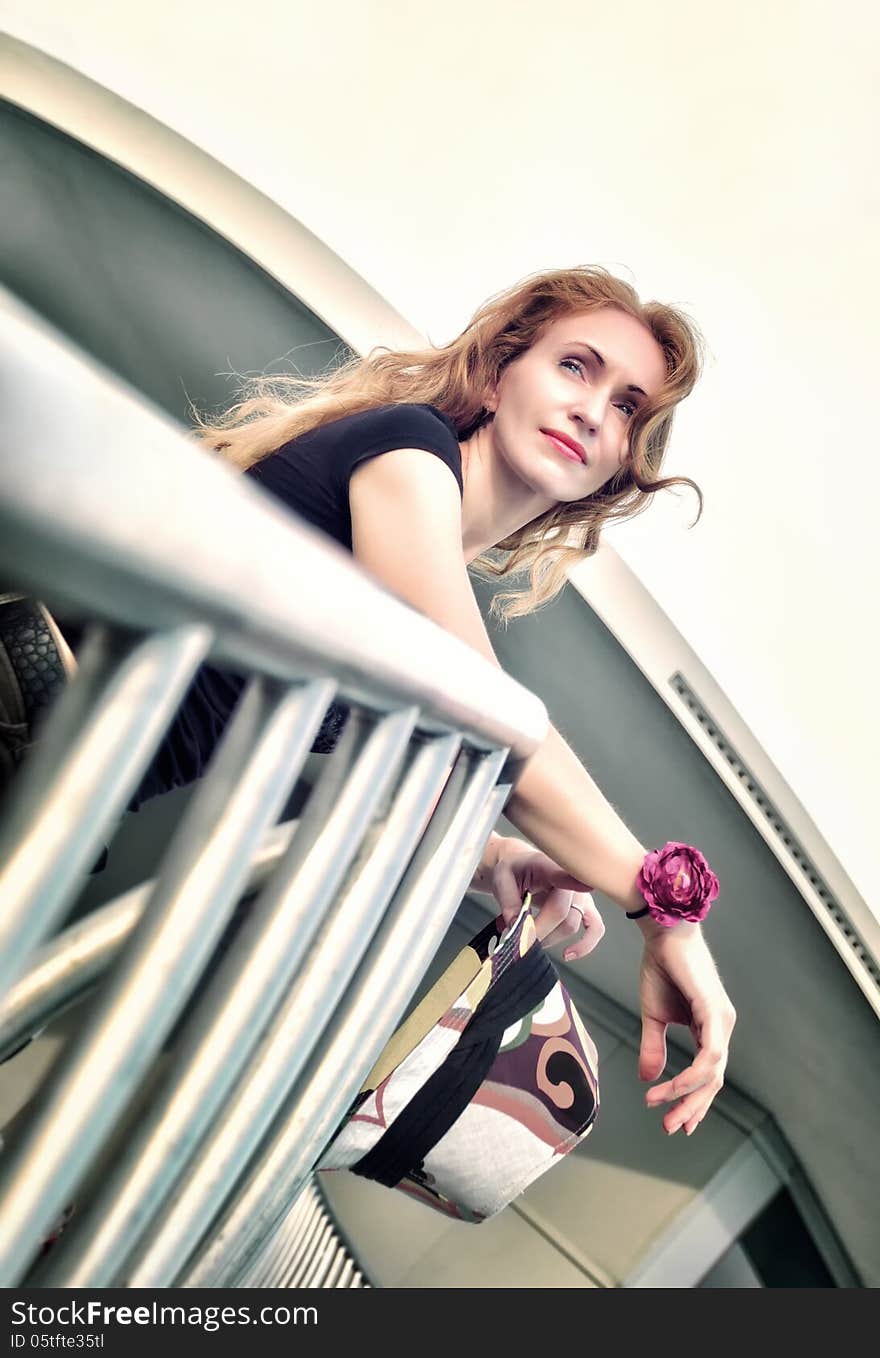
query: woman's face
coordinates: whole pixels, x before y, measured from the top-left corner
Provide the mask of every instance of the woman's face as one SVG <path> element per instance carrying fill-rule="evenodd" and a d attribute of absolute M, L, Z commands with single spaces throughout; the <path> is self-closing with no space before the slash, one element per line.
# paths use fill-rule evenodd
<path fill-rule="evenodd" d="M 497 452 L 512 473 L 535 493 L 557 502 L 575 502 L 593 493 L 614 476 L 627 452 L 630 423 L 639 403 L 659 392 L 666 376 L 664 351 L 645 326 L 617 308 L 605 307 L 599 310 L 573 314 L 552 323 L 530 349 L 506 366 L 487 405 L 496 412 L 491 434 Z"/>

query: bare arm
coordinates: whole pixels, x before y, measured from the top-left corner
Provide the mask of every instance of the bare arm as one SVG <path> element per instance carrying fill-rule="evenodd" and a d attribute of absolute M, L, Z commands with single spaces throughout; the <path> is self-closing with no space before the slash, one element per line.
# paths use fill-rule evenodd
<path fill-rule="evenodd" d="M 520 831 L 569 872 L 598 889 L 625 911 L 643 908 L 645 902 L 634 885 L 646 851 L 610 805 L 590 775 L 555 727 L 551 727 L 543 744 L 526 765 L 504 811 L 508 818 Z"/>
<path fill-rule="evenodd" d="M 469 581 L 463 555 L 460 494 L 449 468 L 428 451 L 403 449 L 372 458 L 355 469 L 349 484 L 354 553 L 359 562 L 388 588 L 498 665 Z M 640 975 L 642 1026 L 639 1074 L 644 1081 L 658 1080 L 666 1065 L 666 1029 L 671 1022 L 688 1026 L 697 1049 L 693 1062 L 676 1077 L 654 1086 L 645 1094 L 649 1108 L 668 1104 L 662 1123 L 667 1134 L 683 1128 L 689 1135 L 704 1117 L 722 1083 L 736 1014 L 721 982 L 699 925 L 683 923 L 665 930 L 647 916 L 637 922 L 645 938 Z M 554 728 L 528 762 L 505 811 L 510 819 L 540 850 L 580 881 L 599 888 L 622 909 L 641 908 L 643 901 L 634 884 L 645 851 L 598 789 L 590 775 Z"/>
<path fill-rule="evenodd" d="M 416 449 L 390 452 L 357 466 L 349 484 L 354 554 L 360 563 L 396 594 L 472 646 L 500 669 L 468 578 L 462 547 L 460 494 L 450 470 L 432 453 Z M 634 885 L 645 851 L 599 790 L 590 775 L 554 727 L 526 765 L 504 813 L 529 840 L 579 880 L 597 888 L 624 909 L 640 908 L 644 903 Z"/>

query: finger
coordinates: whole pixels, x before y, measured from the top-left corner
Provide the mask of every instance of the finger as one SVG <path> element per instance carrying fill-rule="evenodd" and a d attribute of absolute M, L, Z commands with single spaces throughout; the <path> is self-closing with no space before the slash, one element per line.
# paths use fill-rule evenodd
<path fill-rule="evenodd" d="M 571 909 L 572 897 L 572 892 L 553 887 L 548 893 L 535 918 L 535 927 L 538 939 L 543 942 L 568 918 Z"/>
<path fill-rule="evenodd" d="M 580 915 L 572 911 L 567 918 L 542 940 L 543 947 L 548 950 L 561 945 L 568 945 L 580 930 L 582 921 Z"/>
<path fill-rule="evenodd" d="M 554 930 L 544 938 L 544 947 L 551 947 L 568 941 L 578 934 L 581 929 L 587 930 L 595 925 L 600 933 L 604 932 L 604 923 L 594 905 L 591 896 L 587 893 L 571 894 L 568 914 Z"/>
<path fill-rule="evenodd" d="M 694 1126 L 705 1116 L 716 1094 L 724 1083 L 720 1075 L 707 1079 L 692 1065 L 671 1079 L 646 1091 L 646 1104 L 649 1108 L 660 1107 L 665 1104 L 672 1105 L 663 1110 L 663 1124 L 666 1131 L 670 1133 L 677 1130 L 687 1122 L 694 1120 Z"/>
<path fill-rule="evenodd" d="M 686 1135 L 689 1136 L 693 1134 L 702 1122 L 709 1110 L 709 1105 L 694 1114 L 688 1116 L 686 1120 L 682 1125 Z"/>
<path fill-rule="evenodd" d="M 588 955 L 596 948 L 601 940 L 601 936 L 589 931 L 567 948 L 563 954 L 563 960 L 567 962 L 575 961 Z"/>
<path fill-rule="evenodd" d="M 711 1009 L 702 1003 L 692 1005 L 691 1031 L 699 1049 L 691 1065 L 670 1080 L 647 1091 L 645 1100 L 651 1105 L 679 1098 L 710 1085 L 714 1086 L 712 1097 L 722 1085 L 729 1054 L 729 1040 L 735 1021 L 735 1013 L 732 1009 L 728 1011 L 713 1003 Z M 709 1009 L 704 1018 L 700 1012 Z"/>
<path fill-rule="evenodd" d="M 573 909 L 580 911 L 584 933 L 582 938 L 575 941 L 563 954 L 563 961 L 573 961 L 588 955 L 598 946 L 605 934 L 605 923 L 595 904 L 591 895 L 587 893 L 574 897 Z"/>
<path fill-rule="evenodd" d="M 690 1094 L 681 1098 L 674 1106 L 664 1110 L 662 1121 L 666 1134 L 672 1134 L 683 1128 L 687 1134 L 691 1134 L 708 1113 L 719 1090 L 723 1085 L 723 1081 L 713 1081 Z"/>
<path fill-rule="evenodd" d="M 653 1096 L 652 1101 L 669 1101 L 714 1084 L 717 1088 L 721 1087 L 728 1058 L 728 1044 L 721 1023 L 713 1023 L 700 1043 L 700 1048 L 692 1064 L 664 1086 L 657 1086 L 648 1093 Z"/>
<path fill-rule="evenodd" d="M 702 1091 L 684 1098 L 675 1106 L 665 1111 L 662 1120 L 663 1129 L 667 1135 L 673 1135 L 683 1128 L 688 1135 L 703 1120 L 711 1105 L 713 1094 Z"/>
<path fill-rule="evenodd" d="M 666 1023 L 649 1015 L 643 1016 L 639 1061 L 639 1078 L 647 1081 L 657 1079 L 665 1068 L 667 1056 L 666 1049 Z M 656 1089 L 648 1091 L 648 1095 L 656 1094 Z"/>
<path fill-rule="evenodd" d="M 554 930 L 551 934 L 546 935 L 544 941 L 545 946 L 554 946 L 577 932 L 582 927 L 586 930 L 595 930 L 598 937 L 605 933 L 604 923 L 591 894 L 587 891 L 571 894 L 568 914 Z"/>
<path fill-rule="evenodd" d="M 591 893 L 580 893 L 573 897 L 572 907 L 580 911 L 584 933 L 584 940 L 578 941 L 576 951 L 564 954 L 564 959 L 569 961 L 590 954 L 603 939 L 606 931 L 605 923 Z"/>
<path fill-rule="evenodd" d="M 708 1068 L 701 1069 L 696 1062 L 671 1080 L 646 1092 L 647 1107 L 656 1107 L 668 1102 L 675 1105 L 665 1111 L 664 1125 L 668 1131 L 676 1130 L 685 1123 L 696 1117 L 696 1125 L 702 1120 L 723 1085 L 724 1061 L 716 1061 Z"/>
<path fill-rule="evenodd" d="M 509 926 L 516 920 L 522 907 L 523 896 L 518 879 L 511 863 L 502 859 L 494 867 L 492 873 L 492 889 L 501 911 L 505 924 Z"/>
<path fill-rule="evenodd" d="M 662 1084 L 653 1086 L 646 1094 L 646 1101 L 652 1104 L 667 1102 L 681 1098 L 700 1089 L 708 1080 L 709 1076 L 696 1068 L 696 1061 L 675 1076 L 666 1081 Z"/>
<path fill-rule="evenodd" d="M 705 1072 L 692 1065 L 669 1081 L 654 1086 L 646 1092 L 646 1103 L 651 1107 L 666 1103 L 671 1103 L 697 1093 L 711 1084 L 714 1077 L 711 1072 Z"/>

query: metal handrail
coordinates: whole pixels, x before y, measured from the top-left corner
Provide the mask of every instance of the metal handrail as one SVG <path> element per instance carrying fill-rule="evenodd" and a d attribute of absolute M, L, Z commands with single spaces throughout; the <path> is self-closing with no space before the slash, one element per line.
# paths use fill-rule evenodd
<path fill-rule="evenodd" d="M 396 599 L 355 567 L 345 550 L 291 514 L 254 483 L 193 449 L 172 422 L 56 337 L 8 294 L 0 293 L 0 407 L 2 411 L 0 565 L 6 578 L 56 602 L 81 607 L 139 631 L 159 631 L 196 623 L 212 630 L 212 660 L 290 681 L 332 672 L 346 697 L 385 710 L 417 701 L 425 724 L 458 729 L 481 748 L 508 747 L 516 759 L 527 759 L 547 733 L 547 714 L 539 699 L 472 649 Z"/>
<path fill-rule="evenodd" d="M 362 1080 L 398 1020 L 457 908 L 520 764 L 536 749 L 548 726 L 542 703 L 490 663 L 369 581 L 347 556 L 244 480 L 200 453 L 167 421 L 60 341 L 11 298 L 0 298 L 0 579 L 59 608 L 66 606 L 98 620 L 80 664 L 18 780 L 0 832 L 0 1054 L 89 991 L 93 1001 L 0 1165 L 0 1282 L 40 1286 L 247 1285 Z M 53 931 L 140 781 L 196 668 L 207 658 L 250 676 L 239 705 L 152 879 L 52 939 Z M 295 823 L 276 826 L 329 704 L 348 703 L 352 715 Z M 34 1273 L 34 1257 L 63 1206 L 78 1192 L 86 1195 L 72 1226 Z M 121 1147 L 113 1139 L 147 1089 L 151 1108 Z M 244 896 L 254 896 L 230 949 L 219 943 Z M 295 1276 L 336 1277 L 304 1259 Z"/>

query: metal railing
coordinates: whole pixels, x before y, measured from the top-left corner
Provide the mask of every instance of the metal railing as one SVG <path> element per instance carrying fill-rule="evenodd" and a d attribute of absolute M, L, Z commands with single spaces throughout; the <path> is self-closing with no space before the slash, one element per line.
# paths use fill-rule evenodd
<path fill-rule="evenodd" d="M 484 659 L 366 579 L 346 554 L 249 483 L 195 450 L 172 424 L 86 361 L 7 295 L 0 310 L 0 581 L 93 620 L 75 678 L 63 692 L 15 785 L 0 828 L 0 1055 L 89 993 L 76 1028 L 0 1161 L 0 1283 L 57 1286 L 251 1285 L 316 1162 L 402 1013 L 455 913 L 521 763 L 541 743 L 547 720 L 542 703 Z M 250 676 L 236 711 L 151 879 L 58 932 L 160 744 L 193 675 L 205 659 Z M 352 714 L 295 822 L 277 824 L 329 705 L 344 700 Z M 40 1245 L 69 1201 L 79 1202 L 73 1222 L 40 1264 Z M 217 946 L 244 899 L 249 905 L 231 946 Z M 298 1277 L 321 1273 L 299 1256 Z"/>

